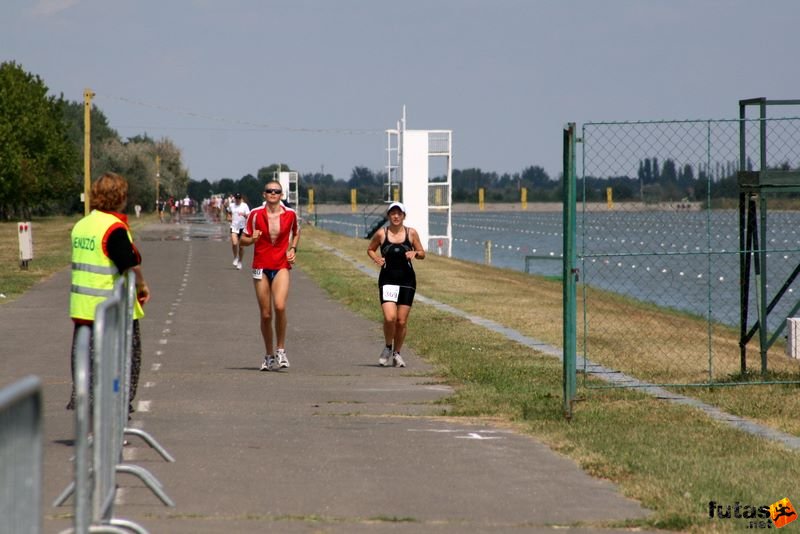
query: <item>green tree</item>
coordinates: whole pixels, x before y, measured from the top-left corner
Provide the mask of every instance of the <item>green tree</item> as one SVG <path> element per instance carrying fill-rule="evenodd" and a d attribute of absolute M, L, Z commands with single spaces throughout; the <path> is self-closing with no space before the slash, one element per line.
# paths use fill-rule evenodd
<path fill-rule="evenodd" d="M 274 173 L 282 171 L 287 172 L 291 170 L 290 166 L 284 163 L 274 163 L 268 166 L 260 168 L 257 172 L 256 178 L 258 179 L 259 184 L 263 187 L 268 182 L 274 179 Z"/>
<path fill-rule="evenodd" d="M 154 151 L 151 155 L 152 162 L 157 154 L 160 158 L 160 197 L 165 200 L 170 196 L 181 197 L 187 194 L 190 178 L 189 172 L 183 164 L 182 153 L 180 149 L 171 139 L 165 137 L 153 143 Z M 154 177 L 155 173 L 150 176 Z"/>
<path fill-rule="evenodd" d="M 541 166 L 528 166 L 521 173 L 522 186 L 547 189 L 548 188 L 554 187 L 555 184 L 546 171 Z"/>
<path fill-rule="evenodd" d="M 358 195 L 359 203 L 368 203 L 379 202 L 383 197 L 383 191 L 385 179 L 385 174 L 380 177 L 367 167 L 357 166 L 352 169 L 350 180 L 347 183 L 349 188 L 358 190 Z"/>
<path fill-rule="evenodd" d="M 180 151 L 171 140 L 165 138 L 157 141 L 145 135 L 131 138 L 125 143 L 117 138 L 108 139 L 94 148 L 96 165 L 93 172 L 95 176 L 107 171 L 115 172 L 125 177 L 129 186 L 128 205 L 130 209 L 138 203 L 147 211 L 155 210 L 156 194 L 156 181 L 157 169 L 159 176 L 159 196 L 163 201 L 170 197 L 181 198 L 186 195 L 189 181 L 188 171 L 183 167 Z M 156 156 L 160 156 L 160 168 L 156 168 Z"/>
<path fill-rule="evenodd" d="M 214 193 L 218 193 L 209 181 L 208 179 L 204 179 L 200 182 L 194 181 L 190 181 L 187 187 L 187 193 L 191 198 L 198 199 L 203 199 L 209 197 Z"/>
<path fill-rule="evenodd" d="M 496 172 L 484 172 L 479 168 L 470 168 L 461 170 L 454 169 L 452 173 L 453 191 L 453 200 L 459 202 L 477 202 L 478 189 L 485 188 L 487 195 L 487 200 L 491 200 L 495 197 L 491 194 L 490 189 L 496 186 L 499 180 Z"/>
<path fill-rule="evenodd" d="M 65 103 L 62 98 L 47 95 L 48 89 L 40 77 L 25 72 L 21 66 L 12 61 L 0 63 L 0 158 L 0 217 L 6 218 L 64 211 L 78 198 L 80 190 L 76 178 L 80 170 L 80 159 L 76 146 L 69 140 L 64 111 Z"/>
<path fill-rule="evenodd" d="M 239 192 L 244 196 L 245 200 L 251 208 L 258 206 L 263 202 L 263 198 L 262 193 L 264 184 L 261 183 L 259 179 L 249 174 L 240 179 L 237 187 Z"/>
<path fill-rule="evenodd" d="M 667 184 L 675 184 L 678 180 L 677 175 L 677 171 L 675 163 L 672 159 L 666 159 L 662 166 L 661 174 L 660 178 L 662 183 Z"/>
<path fill-rule="evenodd" d="M 332 174 L 314 173 L 300 176 L 300 204 L 304 203 L 308 201 L 308 190 L 312 188 L 315 192 L 315 203 L 319 204 L 330 203 L 341 203 L 349 201 L 350 189 L 346 181 L 340 179 L 336 180 Z M 385 173 L 380 180 L 385 181 Z"/>
<path fill-rule="evenodd" d="M 79 147 L 80 154 L 83 154 L 84 134 L 85 130 L 84 109 L 84 104 L 81 102 L 69 101 L 64 103 L 64 115 L 67 126 L 67 134 L 69 139 L 75 146 Z M 96 106 L 92 105 L 90 113 L 90 146 L 96 147 L 105 142 L 112 139 L 119 139 L 119 135 L 114 129 L 109 126 L 108 120 L 104 113 Z"/>
<path fill-rule="evenodd" d="M 376 181 L 374 173 L 366 167 L 361 167 L 357 166 L 352 170 L 350 179 L 347 184 L 352 188 L 366 188 L 375 186 L 377 185 L 382 185 Z"/>

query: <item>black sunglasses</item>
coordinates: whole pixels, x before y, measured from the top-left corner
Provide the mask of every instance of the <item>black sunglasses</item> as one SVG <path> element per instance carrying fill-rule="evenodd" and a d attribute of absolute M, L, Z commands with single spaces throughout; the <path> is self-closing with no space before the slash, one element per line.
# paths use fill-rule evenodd
<path fill-rule="evenodd" d="M 269 188 L 264 190 L 264 193 L 271 194 L 281 194 L 283 190 L 279 189 L 271 189 Z"/>

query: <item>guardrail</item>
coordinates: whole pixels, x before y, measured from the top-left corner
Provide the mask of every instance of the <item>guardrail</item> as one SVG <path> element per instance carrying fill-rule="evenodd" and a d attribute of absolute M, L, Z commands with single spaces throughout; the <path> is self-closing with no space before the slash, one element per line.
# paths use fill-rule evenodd
<path fill-rule="evenodd" d="M 41 532 L 42 456 L 42 396 L 40 379 L 34 376 L 28 376 L 0 390 L 0 533 L 19 534 L 37 534 Z"/>

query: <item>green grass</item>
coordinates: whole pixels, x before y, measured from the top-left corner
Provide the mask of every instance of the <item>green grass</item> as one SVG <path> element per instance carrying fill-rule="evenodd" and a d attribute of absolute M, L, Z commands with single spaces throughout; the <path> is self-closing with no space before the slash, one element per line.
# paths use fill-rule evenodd
<path fill-rule="evenodd" d="M 746 520 L 709 520 L 707 503 L 767 505 L 795 494 L 800 468 L 798 453 L 714 421 L 697 410 L 664 402 L 631 390 L 594 390 L 575 406 L 573 421 L 567 421 L 562 414 L 561 363 L 462 319 L 416 302 L 410 318 L 407 344 L 435 367 L 434 379 L 453 385 L 457 392 L 444 402 L 451 406 L 449 415 L 487 419 L 537 437 L 555 450 L 572 458 L 590 474 L 616 482 L 623 493 L 655 511 L 651 519 L 613 525 L 695 531 L 724 531 L 747 527 Z M 527 278 L 525 284 L 516 284 L 514 273 L 429 257 L 435 261 L 416 262 L 420 293 L 513 327 L 532 337 L 555 337 L 553 328 L 525 316 L 550 317 L 550 322 L 560 322 L 560 300 L 552 295 L 552 281 Z M 378 323 L 381 319 L 374 280 L 355 269 L 353 264 L 330 253 L 314 243 L 323 243 L 366 264 L 366 242 L 311 229 L 304 234 L 298 265 L 334 297 L 358 313 Z M 738 406 L 762 421 L 779 427 L 795 425 L 797 411 L 781 409 L 779 398 L 796 407 L 797 388 L 786 386 L 721 388 L 699 392 L 725 408 Z M 511 311 L 502 296 L 510 283 L 516 299 Z M 482 295 L 468 294 L 458 294 L 457 287 L 478 288 Z M 638 315 L 626 315 L 615 319 L 636 322 Z M 770 399 L 749 407 L 755 398 Z"/>
<path fill-rule="evenodd" d="M 6 296 L 0 298 L 0 305 L 14 300 L 39 281 L 68 266 L 71 258 L 70 237 L 71 229 L 80 217 L 76 215 L 71 217 L 52 217 L 32 219 L 33 260 L 29 262 L 27 270 L 21 268 L 19 258 L 19 246 L 17 222 L 0 222 L 0 293 Z M 155 216 L 151 215 L 140 219 L 130 218 L 131 226 L 135 229 L 155 220 Z"/>
<path fill-rule="evenodd" d="M 69 234 L 78 217 L 55 217 L 32 221 L 33 253 L 34 259 L 28 263 L 28 269 L 21 269 L 19 258 L 19 246 L 17 222 L 9 223 L 0 223 L 0 293 L 4 294 L 6 298 L 0 298 L 1 303 L 12 301 L 31 287 L 37 282 L 68 265 L 70 260 Z"/>

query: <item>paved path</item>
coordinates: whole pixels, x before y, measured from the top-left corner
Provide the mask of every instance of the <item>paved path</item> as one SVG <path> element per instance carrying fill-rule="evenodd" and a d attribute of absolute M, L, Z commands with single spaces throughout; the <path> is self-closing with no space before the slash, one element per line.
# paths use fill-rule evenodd
<path fill-rule="evenodd" d="M 135 478 L 122 474 L 114 515 L 138 522 L 152 533 L 319 532 L 442 532 L 542 532 L 583 522 L 593 527 L 571 527 L 569 532 L 595 532 L 603 522 L 647 516 L 648 511 L 618 493 L 612 484 L 586 476 L 576 465 L 531 438 L 479 422 L 444 416 L 448 407 L 438 402 L 451 392 L 425 374 L 430 368 L 413 352 L 405 350 L 407 369 L 382 368 L 375 365 L 382 341 L 380 325 L 358 317 L 330 299 L 299 268 L 294 271 L 290 298 L 288 354 L 293 367 L 285 373 L 258 372 L 262 353 L 255 298 L 247 272 L 233 269 L 223 226 L 185 225 L 153 225 L 139 233 L 145 272 L 154 295 L 143 321 L 144 364 L 133 424 L 151 433 L 178 460 L 168 464 L 135 437 L 124 452 L 126 460 L 149 469 L 161 482 L 177 507 L 167 508 Z M 0 387 L 30 373 L 42 377 L 45 393 L 44 529 L 49 534 L 70 526 L 71 502 L 54 509 L 51 503 L 72 478 L 72 414 L 64 410 L 70 387 L 68 354 L 72 326 L 66 316 L 68 272 L 63 270 L 16 301 L 0 307 Z"/>

